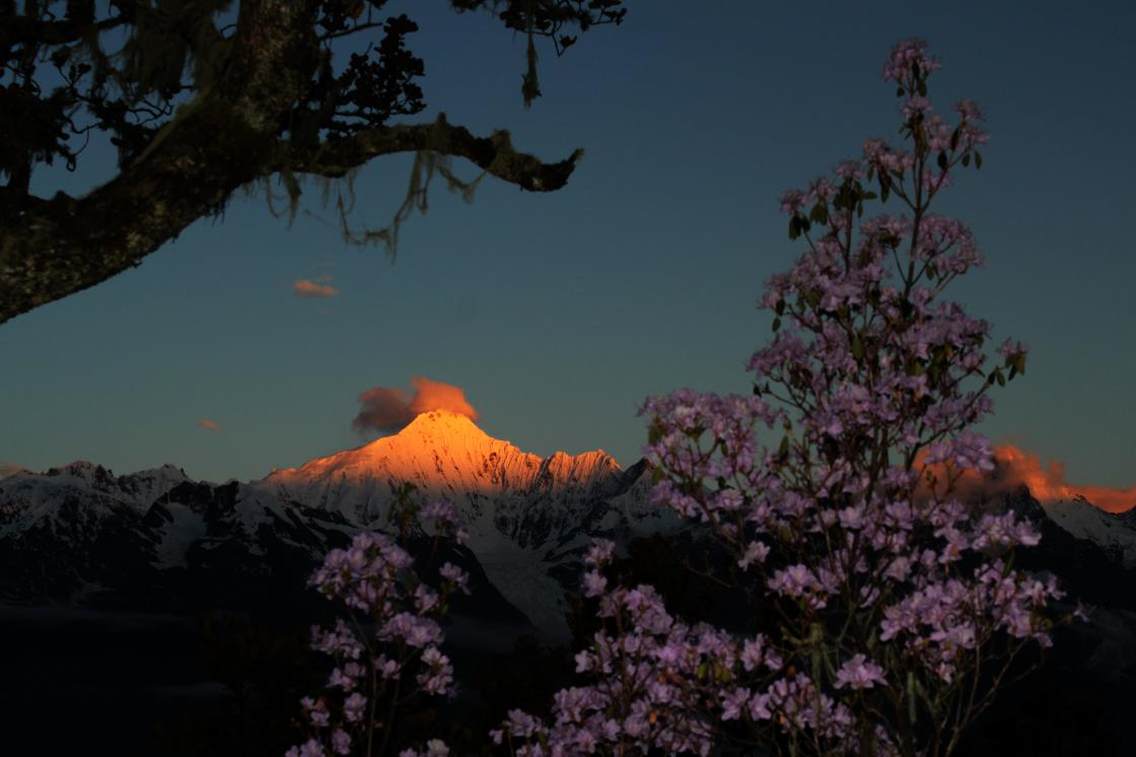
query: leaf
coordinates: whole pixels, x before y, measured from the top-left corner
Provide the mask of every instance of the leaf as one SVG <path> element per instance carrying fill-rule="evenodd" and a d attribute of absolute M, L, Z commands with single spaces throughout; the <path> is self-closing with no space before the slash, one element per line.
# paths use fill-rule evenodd
<path fill-rule="evenodd" d="M 854 337 L 851 346 L 854 357 L 858 360 L 862 359 L 864 356 L 864 347 L 859 333 L 857 332 Z"/>
<path fill-rule="evenodd" d="M 813 207 L 809 217 L 814 222 L 822 224 L 826 223 L 828 219 L 828 214 L 827 209 L 823 203 L 819 202 Z"/>
<path fill-rule="evenodd" d="M 781 325 L 781 321 L 780 317 L 775 317 L 772 323 L 772 330 L 775 334 L 778 331 Z"/>
<path fill-rule="evenodd" d="M 940 151 L 938 155 L 937 162 L 938 167 L 942 170 L 946 170 L 948 166 L 948 161 L 946 153 L 944 151 Z"/>
<path fill-rule="evenodd" d="M 982 163 L 982 158 L 981 154 L 975 151 L 974 156 L 975 154 L 975 162 L 976 170 L 981 169 Z"/>
<path fill-rule="evenodd" d="M 963 155 L 961 162 L 964 167 L 969 166 L 970 162 L 970 152 Z"/>

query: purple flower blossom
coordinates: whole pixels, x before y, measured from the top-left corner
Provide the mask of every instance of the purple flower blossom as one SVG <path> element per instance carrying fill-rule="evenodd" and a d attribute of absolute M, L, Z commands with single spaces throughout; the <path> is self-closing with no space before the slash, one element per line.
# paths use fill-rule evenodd
<path fill-rule="evenodd" d="M 763 563 L 770 552 L 770 548 L 764 543 L 754 541 L 749 543 L 743 556 L 737 561 L 737 565 L 743 569 L 747 569 L 752 563 Z"/>
<path fill-rule="evenodd" d="M 345 720 L 350 723 L 355 723 L 362 720 L 365 706 L 367 702 L 367 698 L 358 692 L 354 692 L 345 699 L 343 708 Z"/>
<path fill-rule="evenodd" d="M 846 686 L 855 689 L 873 688 L 877 683 L 884 684 L 885 680 L 882 668 L 868 659 L 862 654 L 857 654 L 845 662 L 837 672 L 836 680 L 834 686 L 839 689 Z"/>
<path fill-rule="evenodd" d="M 350 754 L 351 748 L 351 738 L 349 734 L 342 729 L 336 729 L 332 734 L 332 749 L 335 754 L 344 755 Z"/>
<path fill-rule="evenodd" d="M 913 67 L 925 76 L 941 67 L 939 61 L 927 55 L 927 44 L 924 40 L 911 38 L 900 42 L 893 48 L 883 71 L 883 78 L 906 86 L 910 86 Z"/>
<path fill-rule="evenodd" d="M 929 113 L 931 109 L 931 105 L 928 99 L 919 95 L 915 95 L 908 98 L 902 109 L 904 118 L 907 122 L 916 117 L 922 117 Z"/>
<path fill-rule="evenodd" d="M 585 556 L 585 563 L 597 567 L 607 564 L 612 558 L 615 545 L 611 540 L 595 539 Z"/>
<path fill-rule="evenodd" d="M 439 573 L 443 579 L 456 585 L 464 594 L 469 594 L 468 583 L 468 574 L 458 567 L 446 561 L 439 569 Z"/>

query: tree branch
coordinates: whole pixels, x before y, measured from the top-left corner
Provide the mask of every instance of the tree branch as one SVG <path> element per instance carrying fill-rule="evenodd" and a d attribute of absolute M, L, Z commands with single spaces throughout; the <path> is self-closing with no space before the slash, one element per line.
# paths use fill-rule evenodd
<path fill-rule="evenodd" d="M 361 131 L 347 138 L 307 147 L 279 140 L 281 119 L 294 105 L 318 64 L 318 43 L 312 26 L 316 0 L 243 0 L 233 47 L 220 80 L 184 107 L 147 149 L 145 159 L 136 160 L 115 178 L 77 200 L 60 192 L 49 200 L 0 189 L 0 322 L 97 284 L 137 265 L 201 217 L 220 214 L 236 188 L 283 170 L 337 177 L 373 158 L 400 152 L 431 151 L 467 159 L 486 171 L 527 191 L 553 191 L 565 185 L 583 151 L 577 150 L 568 159 L 552 165 L 514 149 L 506 130 L 477 138 L 465 128 L 448 124 L 442 115 L 432 124 L 390 126 Z"/>
<path fill-rule="evenodd" d="M 0 50 L 20 43 L 34 42 L 42 45 L 60 45 L 79 41 L 89 29 L 100 32 L 119 27 L 129 22 L 122 14 L 96 22 L 82 23 L 69 20 L 46 21 L 25 15 L 11 17 L 6 26 L 0 30 Z"/>
<path fill-rule="evenodd" d="M 201 217 L 218 214 L 237 187 L 281 170 L 337 177 L 373 158 L 394 153 L 432 150 L 467 159 L 496 177 L 531 191 L 554 191 L 565 185 L 583 151 L 577 150 L 565 161 L 549 164 L 513 148 L 506 132 L 500 130 L 489 137 L 476 137 L 463 127 L 450 125 L 441 117 L 433 124 L 395 126 L 361 132 L 350 139 L 306 149 L 265 138 L 222 101 L 212 99 L 190 114 L 146 161 L 139 162 L 108 183 L 77 200 L 60 193 L 50 200 L 31 197 L 22 207 L 7 205 L 7 217 L 0 220 L 0 322 L 97 284 L 138 264 Z"/>
<path fill-rule="evenodd" d="M 556 191 L 565 186 L 583 152 L 578 148 L 567 159 L 547 165 L 531 155 L 514 150 L 508 131 L 500 130 L 487 137 L 476 137 L 465 128 L 449 124 L 443 112 L 434 123 L 384 127 L 359 131 L 349 138 L 306 148 L 281 141 L 277 143 L 272 171 L 290 170 L 295 173 L 305 173 L 337 178 L 375 157 L 397 153 L 429 150 L 455 157 L 465 158 L 489 173 L 524 190 L 544 192 Z"/>

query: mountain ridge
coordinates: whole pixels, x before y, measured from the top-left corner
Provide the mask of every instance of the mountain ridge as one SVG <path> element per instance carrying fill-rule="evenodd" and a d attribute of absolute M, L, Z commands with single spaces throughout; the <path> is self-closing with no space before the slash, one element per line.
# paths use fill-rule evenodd
<path fill-rule="evenodd" d="M 675 531 L 685 522 L 672 511 L 649 504 L 650 466 L 644 459 L 625 469 L 603 449 L 571 455 L 560 451 L 543 458 L 489 435 L 465 416 L 434 410 L 420 415 L 399 432 L 289 468 L 276 469 L 260 480 L 219 484 L 191 480 L 182 468 L 169 464 L 120 476 L 93 462 L 77 461 L 36 474 L 24 470 L 0 479 L 0 545 L 12 544 L 11 576 L 0 588 L 51 570 L 45 566 L 61 549 L 75 565 L 52 578 L 51 591 L 77 590 L 83 582 L 112 586 L 131 579 L 121 552 L 135 550 L 138 575 L 158 587 L 172 572 L 230 569 L 264 573 L 263 563 L 293 565 L 287 575 L 308 573 L 328 550 L 361 529 L 390 529 L 389 515 L 403 484 L 412 483 L 423 498 L 443 497 L 452 501 L 468 534 L 467 546 L 492 586 L 548 639 L 565 639 L 567 596 L 578 589 L 583 554 L 595 537 L 626 543 L 635 537 Z M 1113 516 L 1083 499 L 1039 503 L 1026 490 L 1023 507 L 1073 539 L 1092 543 L 1124 568 L 1136 567 L 1136 523 L 1131 512 Z"/>
<path fill-rule="evenodd" d="M 312 499 L 311 481 L 323 481 L 326 487 L 319 494 L 324 503 L 336 496 L 325 489 L 331 483 L 381 487 L 393 481 L 413 484 L 424 493 L 443 495 L 461 492 L 488 495 L 528 492 L 537 488 L 551 492 L 559 492 L 566 488 L 591 488 L 623 472 L 616 460 L 603 450 L 591 450 L 572 456 L 560 450 L 545 458 L 522 450 L 509 442 L 491 437 L 465 416 L 440 410 L 422 413 L 396 434 L 382 437 L 359 447 L 312 459 L 294 468 L 277 469 L 253 484 L 276 490 L 287 496 Z M 365 507 L 354 512 L 342 511 L 350 519 L 365 521 L 370 519 Z"/>
<path fill-rule="evenodd" d="M 87 584 L 113 591 L 123 582 L 161 587 L 180 574 L 214 575 L 218 569 L 261 577 L 282 565 L 297 591 L 327 551 L 363 529 L 390 530 L 389 515 L 404 483 L 415 485 L 421 498 L 445 498 L 453 502 L 468 533 L 467 549 L 494 589 L 547 639 L 566 639 L 567 594 L 577 589 L 584 551 L 595 537 L 620 538 L 669 527 L 673 521 L 647 504 L 649 483 L 644 460 L 625 471 L 602 449 L 571 455 L 560 451 L 543 458 L 488 435 L 465 417 L 438 411 L 422 414 L 401 432 L 291 468 L 277 469 L 260 480 L 219 484 L 195 481 L 173 464 L 119 477 L 100 465 L 80 460 L 39 474 L 19 473 L 0 480 L 0 542 L 12 545 L 9 577 L 0 577 L 0 594 L 22 594 L 21 580 L 65 598 Z M 57 552 L 65 552 L 73 566 L 47 567 Z M 54 580 L 40 584 L 37 574 L 47 571 Z"/>

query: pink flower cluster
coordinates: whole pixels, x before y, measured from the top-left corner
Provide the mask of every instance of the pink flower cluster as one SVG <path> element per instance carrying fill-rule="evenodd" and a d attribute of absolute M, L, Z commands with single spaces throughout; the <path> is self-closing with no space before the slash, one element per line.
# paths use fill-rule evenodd
<path fill-rule="evenodd" d="M 941 63 L 927 54 L 927 42 L 920 39 L 908 39 L 895 44 L 883 68 L 883 80 L 888 81 L 893 81 L 905 86 L 910 84 L 919 76 L 925 77 L 932 72 L 941 68 Z"/>
<path fill-rule="evenodd" d="M 333 628 L 312 627 L 312 648 L 332 657 L 336 664 L 328 679 L 326 692 L 317 698 L 305 697 L 301 702 L 311 735 L 306 742 L 288 751 L 289 757 L 352 753 L 354 747 L 372 742 L 376 733 L 388 730 L 380 717 L 385 717 L 392 701 L 400 702 L 417 694 L 444 695 L 453 693 L 453 670 L 449 658 L 439 650 L 444 636 L 439 622 L 450 594 L 457 589 L 468 593 L 466 572 L 448 562 L 441 566 L 442 587 L 439 593 L 420 581 L 412 570 L 413 558 L 392 539 L 383 533 L 364 532 L 356 535 L 348 549 L 333 549 L 309 581 L 326 598 L 344 603 L 349 612 L 364 615 L 364 622 L 337 620 Z M 420 511 L 434 519 L 436 529 L 456 531 L 457 517 L 451 505 L 430 503 Z M 444 757 L 449 750 L 440 740 L 431 740 L 424 751 L 405 750 L 402 757 Z M 364 623 L 374 628 L 372 635 L 363 633 Z"/>
<path fill-rule="evenodd" d="M 689 625 L 670 616 L 653 586 L 642 585 L 632 588 L 619 587 L 600 593 L 598 613 L 609 628 L 595 633 L 591 647 L 576 654 L 577 672 L 593 678 L 594 684 L 562 690 L 554 696 L 550 725 L 520 710 L 509 711 L 507 720 L 490 734 L 494 743 L 505 744 L 519 757 L 605 753 L 649 752 L 710 754 L 721 724 L 733 721 L 753 726 L 775 728 L 787 734 L 802 733 L 836 751 L 857 750 L 860 738 L 850 708 L 821 691 L 810 676 L 786 665 L 782 652 L 763 634 L 741 639 L 704 623 Z M 868 689 L 884 681 L 881 667 L 861 654 L 847 659 L 836 673 L 836 688 Z M 597 541 L 586 559 L 590 575 L 599 574 L 612 555 L 612 542 Z M 876 735 L 881 754 L 886 754 L 886 733 Z"/>
<path fill-rule="evenodd" d="M 707 754 L 727 723 L 745 724 L 756 742 L 821 753 L 917 754 L 929 744 L 951 743 L 987 702 L 963 696 L 981 671 L 1004 671 L 1023 644 L 1050 645 L 1050 602 L 1062 595 L 1054 581 L 1011 568 L 1006 552 L 1039 543 L 1038 531 L 1012 513 L 985 512 L 950 496 L 959 473 L 992 469 L 990 441 L 965 429 L 993 410 L 985 391 L 1004 380 L 1001 367 L 982 373 L 989 326 L 954 303 L 934 302 L 950 281 L 983 262 L 970 231 L 961 222 L 929 213 L 928 207 L 957 164 L 982 163 L 975 146 L 985 142 L 977 106 L 965 99 L 955 108 L 961 119 L 953 128 L 933 113 L 925 84 L 938 65 L 918 39 L 897 44 L 884 67 L 884 78 L 898 84 L 909 151 L 892 149 L 880 139 L 865 142 L 863 160 L 841 162 L 834 176 L 782 194 L 781 210 L 790 216 L 789 237 L 807 242 L 806 252 L 788 273 L 772 276 L 760 304 L 774 312 L 772 344 L 754 353 L 747 368 L 755 374 L 754 396 L 702 394 L 686 389 L 646 400 L 640 412 L 651 419 L 647 458 L 663 476 L 652 492 L 652 501 L 706 525 L 732 553 L 763 613 L 777 619 L 778 634 L 742 639 L 704 624 L 692 626 L 670 616 L 651 586 L 613 587 L 603 572 L 612 545 L 598 543 L 589 554 L 582 588 L 606 623 L 576 662 L 592 683 L 557 694 L 551 724 L 515 710 L 492 738 L 525 755 L 661 750 Z M 861 219 L 867 200 L 901 200 L 909 213 Z M 1008 340 L 999 350 L 1011 378 L 1024 371 L 1026 348 Z M 781 427 L 779 443 L 761 446 L 755 431 Z M 949 470 L 944 492 L 931 476 L 932 464 Z M 914 496 L 924 475 L 931 486 L 929 498 Z M 973 375 L 986 380 L 976 390 L 963 390 Z M 914 464 L 920 450 L 928 451 L 921 468 Z"/>

